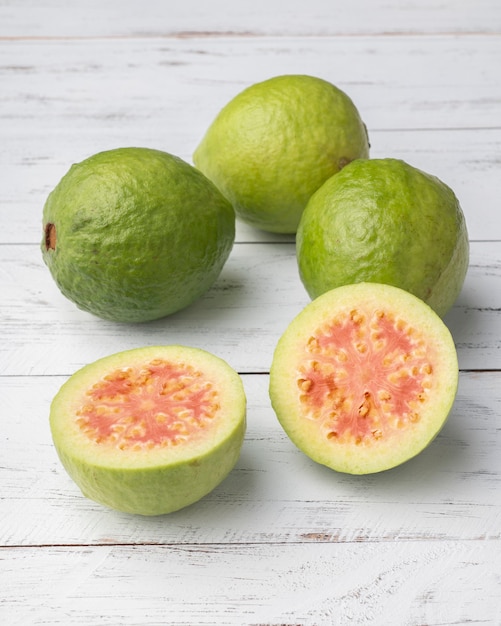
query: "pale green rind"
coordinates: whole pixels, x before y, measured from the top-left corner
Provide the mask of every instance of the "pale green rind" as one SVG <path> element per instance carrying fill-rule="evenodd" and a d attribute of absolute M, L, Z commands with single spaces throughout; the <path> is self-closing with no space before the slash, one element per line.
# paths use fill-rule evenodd
<path fill-rule="evenodd" d="M 275 77 L 253 85 L 241 92 L 222 109 L 205 134 L 193 155 L 194 163 L 222 192 L 232 203 L 239 218 L 253 226 L 269 232 L 295 233 L 302 213 L 310 196 L 331 176 L 353 159 L 369 157 L 369 146 L 366 128 L 352 100 L 342 91 L 327 81 L 308 75 L 286 75 Z"/>
<path fill-rule="evenodd" d="M 269 394 L 273 408 L 280 423 L 291 440 L 300 450 L 313 460 L 339 472 L 354 474 L 366 474 L 384 471 L 400 465 L 419 454 L 433 441 L 444 425 L 453 406 L 457 390 L 459 372 L 456 349 L 450 332 L 437 314 L 420 299 L 401 289 L 381 284 L 359 283 L 336 288 L 318 297 L 303 309 L 289 325 L 277 343 L 270 372 Z M 304 419 L 298 398 L 297 383 L 298 365 L 307 357 L 304 348 L 309 338 L 316 329 L 329 322 L 337 311 L 358 306 L 374 307 L 383 310 L 388 307 L 425 335 L 434 352 L 434 385 L 432 398 L 416 427 L 390 440 L 369 446 L 358 446 L 354 444 L 332 444 L 320 433 L 315 421 Z"/>
<path fill-rule="evenodd" d="M 450 188 L 438 179 L 396 159 L 356 160 L 327 181 L 311 198 L 303 214 L 297 233 L 297 260 L 301 280 L 312 299 L 337 286 L 358 282 L 374 282 L 385 283 L 405 289 L 425 301 L 441 316 L 449 310 L 461 291 L 469 264 L 469 240 L 464 215 L 457 198 Z"/>
<path fill-rule="evenodd" d="M 65 469 L 86 496 L 102 504 L 124 512 L 146 515 L 159 515 L 177 510 L 195 502 L 213 490 L 232 470 L 239 457 L 246 429 L 246 398 L 241 378 L 225 361 L 203 350 L 181 346 L 155 346 L 130 350 L 106 357 L 84 367 L 69 378 L 53 399 L 50 412 L 50 426 L 55 448 Z M 198 368 L 218 389 L 220 406 L 216 426 L 212 426 L 188 443 L 170 448 L 136 451 L 123 451 L 93 442 L 80 431 L 75 421 L 75 411 L 81 404 L 85 390 L 109 371 L 154 358 L 160 358 L 186 362 Z"/>
<path fill-rule="evenodd" d="M 43 258 L 62 293 L 79 307 L 105 319 L 127 322 L 142 322 L 163 317 L 185 308 L 208 290 L 219 275 L 231 251 L 235 235 L 235 215 L 232 206 L 201 172 L 173 155 L 148 148 L 120 148 L 99 153 L 73 166 L 49 195 L 43 209 L 43 224 L 55 224 L 57 240 L 55 249 L 47 248 L 44 235 L 41 245 Z"/>
<path fill-rule="evenodd" d="M 240 420 L 231 434 L 216 447 L 210 449 L 207 454 L 195 457 L 191 460 L 152 468 L 117 469 L 93 465 L 56 446 L 60 460 L 68 473 L 81 490 L 83 495 L 101 504 L 122 512 L 151 516 L 170 513 L 194 503 L 215 489 L 231 471 L 238 460 L 245 432 L 244 423 Z"/>

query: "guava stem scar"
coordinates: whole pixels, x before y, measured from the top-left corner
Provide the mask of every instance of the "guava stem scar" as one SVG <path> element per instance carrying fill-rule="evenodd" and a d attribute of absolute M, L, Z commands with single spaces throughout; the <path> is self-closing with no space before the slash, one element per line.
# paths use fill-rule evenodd
<path fill-rule="evenodd" d="M 54 223 L 47 223 L 45 226 L 45 244 L 46 250 L 55 250 L 56 246 L 56 229 Z"/>

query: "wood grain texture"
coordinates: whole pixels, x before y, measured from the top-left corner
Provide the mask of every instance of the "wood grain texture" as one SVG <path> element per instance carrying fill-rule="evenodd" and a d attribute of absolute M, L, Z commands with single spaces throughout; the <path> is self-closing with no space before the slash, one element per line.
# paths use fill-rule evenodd
<path fill-rule="evenodd" d="M 329 35 L 404 34 L 408 36 L 430 33 L 450 34 L 469 33 L 499 34 L 501 27 L 501 9 L 493 0 L 445 0 L 439 3 L 432 0 L 424 0 L 418 3 L 393 0 L 375 3 L 365 0 L 352 0 L 348 3 L 338 1 L 312 0 L 305 4 L 299 0 L 289 0 L 286 6 L 277 0 L 256 0 L 229 4 L 224 0 L 213 0 L 209 3 L 192 0 L 184 0 L 183 5 L 173 5 L 160 0 L 109 0 L 89 0 L 83 5 L 75 0 L 53 2 L 28 0 L 17 0 L 15 4 L 4 0 L 0 5 L 0 34 L 8 38 L 31 37 L 124 37 L 165 36 L 189 37 L 197 34 L 208 37 L 231 35 L 243 37 L 267 35 L 280 38 L 286 35 Z"/>
<path fill-rule="evenodd" d="M 501 543 L 497 541 L 474 541 L 463 544 L 451 541 L 425 541 L 384 544 L 348 544 L 243 545 L 171 546 L 104 546 L 72 549 L 47 546 L 43 549 L 6 549 L 0 565 L 5 581 L 2 610 L 12 626 L 39 625 L 93 624 L 123 626 L 139 624 L 189 626 L 197 625 L 284 626 L 350 626 L 354 624 L 378 624 L 392 626 L 446 626 L 472 624 L 497 624 L 501 609 L 498 562 L 501 555 Z"/>
<path fill-rule="evenodd" d="M 0 246 L 0 272 L 9 297 L 0 302 L 3 340 L 0 344 L 0 374 L 23 375 L 57 374 L 68 375 L 87 363 L 107 354 L 134 347 L 168 343 L 195 345 L 216 353 L 241 373 L 268 372 L 276 343 L 288 324 L 310 300 L 299 278 L 294 242 L 236 244 L 219 278 L 208 292 L 188 308 L 164 319 L 138 325 L 107 322 L 80 310 L 60 293 L 42 259 L 39 247 L 34 245 Z M 501 364 L 501 242 L 472 242 L 470 266 L 462 292 L 445 319 L 455 338 L 461 369 L 499 369 Z"/>
<path fill-rule="evenodd" d="M 501 4 L 496 0 L 375 0 L 287 2 L 256 0 L 171 3 L 163 0 L 0 0 L 0 623 L 7 625 L 157 626 L 340 626 L 351 625 L 402 626 L 499 625 L 501 621 L 501 425 L 501 223 L 498 210 L 501 144 L 499 60 L 501 56 Z M 238 222 L 236 244 L 221 276 L 203 298 L 175 316 L 143 325 L 112 324 L 80 311 L 60 294 L 40 256 L 41 214 L 46 197 L 72 163 L 101 150 L 129 144 L 161 148 L 187 160 L 218 110 L 245 86 L 273 75 L 300 72 L 323 76 L 351 95 L 369 129 L 372 158 L 398 157 L 440 178 L 454 189 L 464 209 L 471 243 L 471 261 L 463 291 L 445 320 L 455 339 L 461 371 L 457 398 L 446 426 L 425 452 L 397 469 L 366 477 L 337 474 L 308 460 L 287 438 L 274 415 L 268 395 L 269 370 L 275 344 L 290 320 L 310 301 L 297 273 L 294 237 L 265 234 Z M 167 343 L 194 344 L 220 355 L 241 373 L 248 399 L 248 428 L 240 461 L 224 482 L 200 502 L 167 517 L 146 518 L 113 512 L 84 498 L 60 465 L 47 424 L 50 402 L 62 383 L 78 368 L 104 355 L 136 346 Z"/>

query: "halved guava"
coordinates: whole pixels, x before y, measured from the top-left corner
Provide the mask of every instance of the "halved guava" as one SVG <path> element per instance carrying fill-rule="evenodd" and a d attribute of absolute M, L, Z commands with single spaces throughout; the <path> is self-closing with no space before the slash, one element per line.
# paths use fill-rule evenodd
<path fill-rule="evenodd" d="M 395 467 L 415 456 L 428 446 L 442 428 L 452 408 L 458 385 L 458 360 L 452 336 L 442 320 L 429 306 L 415 296 L 397 287 L 373 283 L 358 283 L 337 288 L 323 294 L 306 306 L 289 325 L 279 340 L 274 353 L 270 375 L 270 399 L 279 421 L 294 444 L 313 460 L 340 472 L 355 474 L 375 473 Z"/>
<path fill-rule="evenodd" d="M 53 399 L 50 412 L 50 425 L 54 444 L 63 466 L 85 496 L 111 508 L 130 513 L 156 515 L 172 512 L 195 502 L 213 490 L 228 475 L 238 461 L 246 426 L 246 397 L 240 377 L 226 362 L 212 354 L 196 348 L 175 345 L 138 348 L 107 356 L 84 367 L 70 377 Z"/>

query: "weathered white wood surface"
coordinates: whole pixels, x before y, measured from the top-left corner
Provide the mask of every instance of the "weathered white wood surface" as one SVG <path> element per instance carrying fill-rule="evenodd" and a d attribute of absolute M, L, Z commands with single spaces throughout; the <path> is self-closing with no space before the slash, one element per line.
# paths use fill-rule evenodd
<path fill-rule="evenodd" d="M 294 242 L 260 243 L 236 243 L 229 259 L 218 280 L 208 292 L 188 308 L 167 318 L 140 325 L 118 324 L 101 320 L 78 309 L 61 295 L 43 262 L 38 245 L 0 245 L 0 270 L 8 299 L 4 301 L 2 331 L 4 340 L 0 345 L 0 375 L 68 375 L 83 365 L 107 354 L 129 347 L 167 343 L 192 344 L 217 353 L 241 373 L 266 373 L 269 369 L 275 344 L 290 320 L 310 301 L 298 275 Z M 460 365 L 464 369 L 501 369 L 501 241 L 472 241 L 470 265 L 463 290 L 446 319 L 456 341 Z"/>
<path fill-rule="evenodd" d="M 15 626 L 30 624 L 91 624 L 125 626 L 175 624 L 179 626 L 244 624 L 251 626 L 351 626 L 355 624 L 373 624 L 391 626 L 445 624 L 499 624 L 501 605 L 499 590 L 499 555 L 489 542 L 479 540 L 462 544 L 447 541 L 397 542 L 382 544 L 351 543 L 243 544 L 172 545 L 151 547 L 135 545 L 63 548 L 48 545 L 35 560 L 25 550 L 5 549 L 5 584 L 1 590 L 13 598 L 9 624 Z"/>
<path fill-rule="evenodd" d="M 213 0 L 209 3 L 198 0 L 184 0 L 181 8 L 170 0 L 105 0 L 88 0 L 84 3 L 73 0 L 50 2 L 46 0 L 1 0 L 2 34 L 9 37 L 61 37 L 65 38 L 115 36 L 190 36 L 196 33 L 215 36 L 247 35 L 252 36 L 270 35 L 280 37 L 290 34 L 313 35 L 335 35 L 396 33 L 411 35 L 426 32 L 443 34 L 490 33 L 498 34 L 501 21 L 501 8 L 496 1 L 488 0 L 423 0 L 417 2 L 352 0 L 348 3 L 337 0 L 311 0 L 306 4 L 300 0 L 289 0 L 285 6 L 280 0 L 258 0 L 230 3 L 226 0 Z"/>
<path fill-rule="evenodd" d="M 501 624 L 501 223 L 499 212 L 501 169 L 501 5 L 497 0 L 355 1 L 215 1 L 109 0 L 70 1 L 0 0 L 0 451 L 0 622 L 7 625 L 171 625 L 312 626 L 363 624 L 406 626 Z M 373 157 L 396 156 L 439 176 L 456 191 L 466 214 L 471 243 L 471 264 L 463 291 L 446 319 L 457 343 L 461 371 L 459 391 L 449 422 L 428 450 L 402 467 L 380 475 L 364 477 L 339 476 L 311 462 L 295 449 L 278 425 L 267 396 L 269 366 L 276 341 L 287 324 L 309 300 L 296 272 L 294 238 L 266 235 L 239 224 L 233 252 L 216 285 L 191 308 L 164 320 L 139 326 L 106 323 L 80 311 L 60 295 L 40 257 L 41 210 L 47 194 L 72 163 L 102 149 L 124 145 L 144 145 L 167 150 L 188 160 L 208 124 L 225 101 L 249 84 L 277 73 L 312 73 L 333 81 L 352 95 L 369 129 Z M 61 468 L 50 439 L 47 418 L 51 397 L 73 371 L 100 356 L 135 346 L 174 342 L 198 345 L 223 357 L 242 374 L 249 401 L 247 436 L 238 466 L 212 494 L 193 506 L 169 516 L 147 519 L 115 513 L 84 499 Z"/>
<path fill-rule="evenodd" d="M 39 241 L 41 228 L 40 209 L 47 195 L 71 164 L 97 151 L 124 145 L 144 145 L 164 149 L 190 161 L 193 150 L 220 107 L 247 85 L 275 74 L 299 72 L 321 75 L 347 91 L 358 106 L 369 130 L 373 157 L 398 157 L 438 176 L 455 189 L 465 209 L 472 239 L 501 239 L 501 225 L 491 205 L 499 186 L 501 84 L 497 60 L 501 59 L 501 36 L 439 36 L 403 37 L 381 35 L 376 37 L 210 38 L 167 39 L 154 37 L 86 40 L 0 40 L 0 116 L 4 148 L 0 156 L 3 198 L 12 206 L 11 216 L 0 232 L 0 242 L 18 243 Z M 258 234 L 246 229 L 244 237 L 256 239 Z"/>

